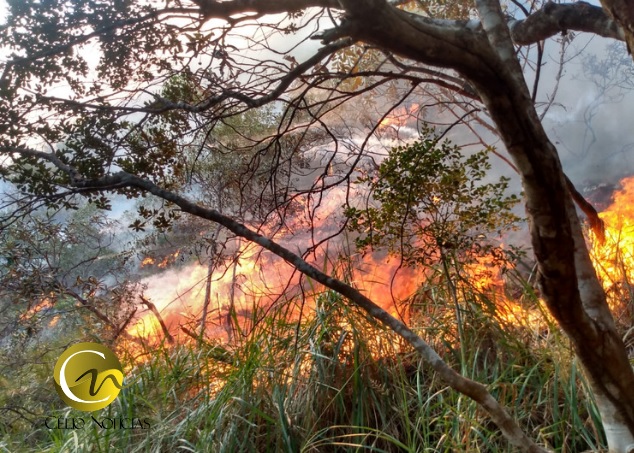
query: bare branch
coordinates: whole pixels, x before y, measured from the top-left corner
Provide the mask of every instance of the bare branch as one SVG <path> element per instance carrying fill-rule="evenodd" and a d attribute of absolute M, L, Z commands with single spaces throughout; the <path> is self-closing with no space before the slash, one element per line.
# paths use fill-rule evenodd
<path fill-rule="evenodd" d="M 221 94 L 209 97 L 197 104 L 191 104 L 184 102 L 173 102 L 159 96 L 155 96 L 156 101 L 147 107 L 122 107 L 100 104 L 94 104 L 78 101 L 45 96 L 40 98 L 74 107 L 86 109 L 121 111 L 128 113 L 144 113 L 159 114 L 174 110 L 180 110 L 192 113 L 201 113 L 232 99 L 243 103 L 250 108 L 256 108 L 267 104 L 279 98 L 293 82 L 300 78 L 303 74 L 329 55 L 352 44 L 352 39 L 342 39 L 336 42 L 324 46 L 311 57 L 288 72 L 280 79 L 277 86 L 267 94 L 259 97 L 252 97 L 236 90 L 223 90 Z"/>

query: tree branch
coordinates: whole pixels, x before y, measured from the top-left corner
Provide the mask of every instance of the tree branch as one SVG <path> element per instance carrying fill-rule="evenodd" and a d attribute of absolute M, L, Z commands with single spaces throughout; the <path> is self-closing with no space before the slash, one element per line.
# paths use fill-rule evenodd
<path fill-rule="evenodd" d="M 336 0 L 277 0 L 273 1 L 267 0 L 234 0 L 230 1 L 204 0 L 191 0 L 200 7 L 201 13 L 205 20 L 216 18 L 227 19 L 234 15 L 250 13 L 257 13 L 258 15 L 267 14 L 289 13 L 299 11 L 311 7 L 334 8 L 340 8 L 340 3 Z"/>
<path fill-rule="evenodd" d="M 582 1 L 574 3 L 562 4 L 551 2 L 546 3 L 543 7 L 522 20 L 509 20 L 509 26 L 513 41 L 518 45 L 526 45 L 535 43 L 560 33 L 564 33 L 569 30 L 573 31 L 593 33 L 597 35 L 622 41 L 624 40 L 624 33 L 622 28 L 601 8 Z"/>
<path fill-rule="evenodd" d="M 170 344 L 174 344 L 175 341 L 173 336 L 170 334 L 169 330 L 166 325 L 155 304 L 153 303 L 142 295 L 139 295 L 140 299 L 143 304 L 150 309 L 153 314 L 156 318 L 160 325 L 164 335 L 167 340 Z"/>
<path fill-rule="evenodd" d="M 120 187 L 125 186 L 142 190 L 177 205 L 183 212 L 220 224 L 235 234 L 259 245 L 285 260 L 303 274 L 344 296 L 371 316 L 402 337 L 423 357 L 449 386 L 472 399 L 488 412 L 490 416 L 511 444 L 526 452 L 546 452 L 523 433 L 514 420 L 489 392 L 484 385 L 466 378 L 454 370 L 421 338 L 408 327 L 353 287 L 322 272 L 286 248 L 213 209 L 205 208 L 189 201 L 173 192 L 164 189 L 147 180 L 125 172 L 121 172 L 95 180 L 76 181 L 75 185 L 80 188 L 98 191 L 107 189 L 114 186 Z"/>
<path fill-rule="evenodd" d="M 94 38 L 124 27 L 138 24 L 159 18 L 160 16 L 178 13 L 194 14 L 197 10 L 184 8 L 165 8 L 167 9 L 153 11 L 141 17 L 135 17 L 122 21 L 117 21 L 106 26 L 97 29 L 92 32 L 78 36 L 66 43 L 43 51 L 34 53 L 23 57 L 18 57 L 7 61 L 4 72 L 6 74 L 7 69 L 13 66 L 18 66 L 22 64 L 54 56 L 67 51 L 75 46 L 86 43 Z M 1 81 L 5 76 L 3 75 L 0 79 Z"/>
<path fill-rule="evenodd" d="M 211 96 L 197 104 L 192 104 L 184 102 L 173 102 L 159 96 L 155 96 L 156 101 L 147 107 L 120 107 L 108 105 L 94 104 L 78 101 L 42 96 L 43 99 L 60 103 L 70 106 L 98 110 L 113 110 L 131 113 L 142 113 L 159 114 L 174 110 L 186 111 L 192 113 L 201 113 L 232 99 L 243 103 L 250 108 L 256 108 L 267 104 L 279 98 L 295 80 L 299 79 L 305 72 L 312 68 L 325 58 L 335 52 L 349 46 L 354 42 L 348 38 L 344 38 L 321 48 L 311 57 L 287 72 L 279 81 L 278 85 L 267 94 L 257 97 L 247 95 L 240 91 L 226 90 L 215 96 Z"/>
<path fill-rule="evenodd" d="M 85 180 L 74 177 L 71 185 L 83 191 L 106 191 L 116 187 L 126 187 L 135 188 L 154 195 L 179 207 L 182 211 L 197 217 L 211 221 L 223 226 L 236 235 L 255 243 L 283 259 L 303 274 L 344 296 L 375 319 L 405 339 L 432 367 L 449 386 L 472 399 L 488 412 L 491 418 L 511 444 L 526 452 L 547 452 L 543 448 L 539 447 L 524 433 L 502 405 L 490 394 L 484 385 L 464 377 L 453 369 L 421 338 L 402 322 L 383 309 L 355 288 L 322 272 L 288 249 L 213 209 L 202 207 L 171 191 L 164 189 L 149 181 L 126 172 L 121 171 L 95 180 Z M 64 163 L 53 154 L 27 149 L 12 147 L 11 152 L 43 159 L 57 166 L 60 170 L 76 175 L 77 171 Z M 153 311 L 161 323 L 162 329 L 168 338 L 172 338 L 155 307 Z M 153 304 L 142 297 L 142 302 L 152 309 Z"/>
<path fill-rule="evenodd" d="M 634 7 L 631 0 L 600 0 L 607 13 L 622 27 L 624 38 L 627 44 L 628 51 L 631 53 L 634 48 Z"/>

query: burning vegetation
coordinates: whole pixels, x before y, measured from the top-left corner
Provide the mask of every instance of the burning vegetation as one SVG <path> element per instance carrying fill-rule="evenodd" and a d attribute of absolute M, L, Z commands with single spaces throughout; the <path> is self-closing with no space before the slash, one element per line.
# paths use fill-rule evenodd
<path fill-rule="evenodd" d="M 617 319 L 626 325 L 631 324 L 633 318 L 632 303 L 624 303 L 632 299 L 632 284 L 634 277 L 634 176 L 621 180 L 620 188 L 613 193 L 612 203 L 599 214 L 605 225 L 605 241 L 603 245 L 590 234 L 590 242 L 591 256 L 594 266 L 606 292 L 610 306 Z"/>
<path fill-rule="evenodd" d="M 138 287 L 120 295 L 129 304 L 118 320 L 95 303 L 106 290 L 94 278 L 82 293 L 72 293 L 72 303 L 91 312 L 108 329 L 127 365 L 126 371 L 142 383 L 143 395 L 132 389 L 125 397 L 159 398 L 162 402 L 155 410 L 157 419 L 202 420 L 182 412 L 186 407 L 200 413 L 229 414 L 232 422 L 213 417 L 214 429 L 223 432 L 223 422 L 246 434 L 231 444 L 235 451 L 249 449 L 251 441 L 267 437 L 269 428 L 282 426 L 284 434 L 275 440 L 277 447 L 295 451 L 303 441 L 306 451 L 320 451 L 333 445 L 370 443 L 387 451 L 402 451 L 402 440 L 415 431 L 412 443 L 442 450 L 483 450 L 483 443 L 471 435 L 486 423 L 472 402 L 455 414 L 465 402 L 436 379 L 435 371 L 419 361 L 403 338 L 375 322 L 336 293 L 303 276 L 281 258 L 250 243 L 209 228 L 206 222 L 202 228 L 182 227 L 204 246 L 174 248 L 188 241 L 153 242 L 156 238 L 146 241 L 138 263 L 144 276 Z M 560 430 L 542 430 L 540 443 L 588 447 L 588 433 L 601 425 L 591 401 L 579 402 L 574 394 L 560 396 L 560 387 L 574 393 L 585 385 L 565 341 L 536 289 L 535 268 L 522 251 L 510 245 L 508 234 L 521 222 L 513 211 L 519 199 L 507 193 L 509 179 L 490 179 L 489 155 L 498 153 L 491 147 L 469 154 L 422 126 L 420 139 L 378 154 L 369 166 L 360 165 L 352 186 L 321 189 L 319 196 L 295 196 L 280 224 L 257 223 L 262 206 L 247 208 L 260 232 L 292 249 L 313 245 L 304 257 L 315 266 L 358 289 L 391 315 L 407 324 L 453 367 L 469 378 L 489 383 L 505 406 L 536 409 L 516 415 L 524 429 L 561 424 L 577 417 L 574 436 L 563 438 Z M 624 335 L 631 324 L 632 236 L 634 180 L 627 178 L 600 215 L 605 227 L 598 238 L 591 227 L 587 232 L 594 262 Z M 375 131 L 378 139 L 413 132 L 421 106 L 413 104 L 384 117 Z M 45 325 L 51 329 L 66 323 L 53 294 L 38 301 L 18 319 L 25 325 Z M 243 188 L 226 187 L 220 178 L 212 178 L 215 185 L 205 195 L 229 205 Z M 304 169 L 322 185 L 348 167 L 332 159 L 321 177 L 313 168 Z M 538 396 L 543 388 L 552 393 L 550 400 L 567 404 L 560 413 Z M 140 209 L 147 214 L 144 223 L 130 225 L 139 231 L 162 209 Z M 500 434 L 491 429 L 485 434 L 487 449 Z M 220 449 L 225 441 L 216 439 L 214 446 Z M 462 418 L 454 427 L 448 419 Z M 164 405 L 165 394 L 174 400 Z"/>
<path fill-rule="evenodd" d="M 517 199 L 503 195 L 506 185 L 503 179 L 496 185 L 474 187 L 477 193 L 462 192 L 455 181 L 472 181 L 483 176 L 486 169 L 484 154 L 472 156 L 467 162 L 470 174 L 455 173 L 462 163 L 458 149 L 447 148 L 434 158 L 445 161 L 454 153 L 455 167 L 441 170 L 430 162 L 417 167 L 434 169 L 430 175 L 415 174 L 401 166 L 416 159 L 400 147 L 394 155 L 399 161 L 386 160 L 377 179 L 361 178 L 358 183 L 369 185 L 370 209 L 349 208 L 347 214 L 355 239 L 341 245 L 342 254 L 332 254 L 324 250 L 314 254 L 317 264 L 344 278 L 393 315 L 409 322 L 426 323 L 430 316 L 441 316 L 449 324 L 461 323 L 461 312 L 475 305 L 505 329 L 521 329 L 527 336 L 542 337 L 550 332 L 553 323 L 533 286 L 536 271 L 519 250 L 503 245 L 502 238 L 478 229 L 489 221 L 489 228 L 498 232 L 511 227 L 518 219 L 508 212 Z M 165 256 L 157 265 L 155 258 L 145 257 L 141 266 L 154 266 L 166 270 L 147 279 L 148 288 L 143 296 L 153 304 L 127 331 L 130 338 L 154 345 L 172 336 L 180 342 L 210 342 L 228 347 L 251 334 L 270 312 L 283 308 L 287 322 L 295 325 L 313 316 L 324 287 L 299 277 L 282 259 L 237 241 L 231 260 L 217 267 L 192 264 L 171 271 L 169 267 L 182 251 Z M 629 202 L 634 193 L 634 178 L 625 178 L 611 205 L 599 215 L 605 223 L 606 242 L 600 243 L 588 232 L 595 267 L 609 296 L 611 308 L 626 324 L 631 317 L 629 298 L 633 264 L 631 256 L 634 215 Z M 415 191 L 427 197 L 419 200 L 408 199 L 405 213 L 392 206 L 385 211 L 389 217 L 380 219 L 378 207 L 397 202 L 396 195 L 405 192 L 399 184 L 411 187 L 411 180 L 391 180 L 390 172 L 415 178 L 422 185 Z M 342 200 L 332 197 L 313 213 L 313 219 L 331 220 Z M 427 305 L 441 293 L 451 302 L 451 310 L 444 306 L 441 314 Z M 439 180 L 433 178 L 444 173 L 445 187 L 438 191 Z M 480 199 L 471 212 L 467 200 Z M 411 211 L 417 204 L 426 217 Z M 437 146 L 433 138 L 425 146 Z M 455 338 L 451 343 L 458 344 L 461 339 Z M 462 206 L 462 213 L 453 204 Z"/>
<path fill-rule="evenodd" d="M 229 442 L 234 450 L 248 449 L 247 444 L 268 434 L 266 445 L 304 446 L 309 451 L 320 451 L 345 442 L 359 445 L 369 441 L 386 451 L 397 451 L 408 442 L 419 442 L 431 448 L 466 451 L 484 448 L 480 437 L 469 434 L 481 429 L 488 449 L 502 448 L 503 442 L 485 423 L 480 412 L 437 380 L 430 368 L 417 359 L 400 337 L 369 320 L 362 312 L 347 305 L 337 294 L 297 278 L 285 264 L 240 243 L 234 262 L 211 273 L 204 265 L 178 270 L 178 286 L 170 296 L 163 286 L 153 297 L 179 344 L 167 348 L 162 340 L 165 335 L 150 312 L 144 318 L 145 332 L 137 325 L 128 331 L 138 339 L 128 350 L 138 365 L 131 371 L 146 380 L 148 371 L 168 363 L 175 373 L 190 366 L 196 373 L 179 374 L 178 387 L 167 387 L 177 401 L 200 408 L 186 418 L 196 424 L 197 414 L 222 413 L 212 421 L 217 430 L 226 422 L 242 433 Z M 538 441 L 551 446 L 566 445 L 572 452 L 597 445 L 588 442 L 587 433 L 595 432 L 601 424 L 589 400 L 578 398 L 586 385 L 568 346 L 550 320 L 533 286 L 534 277 L 521 254 L 510 260 L 507 245 L 498 244 L 495 253 L 483 254 L 463 263 L 448 277 L 443 267 L 405 268 L 395 256 L 383 253 L 344 253 L 344 259 L 320 258 L 336 275 L 356 285 L 391 312 L 408 320 L 448 361 L 471 377 L 489 381 L 496 396 L 509 407 L 517 407 L 517 418 L 523 427 L 566 425 L 564 437 L 559 429 L 541 429 Z M 614 290 L 628 287 L 632 267 L 618 247 L 626 244 L 632 219 L 629 208 L 616 208 L 632 195 L 632 180 L 625 179 L 613 202 L 601 215 L 606 225 L 606 244 L 598 246 L 589 235 L 597 270 L 613 299 L 614 308 L 624 310 L 631 298 Z M 206 293 L 212 297 L 203 336 L 199 327 Z M 155 283 L 172 281 L 169 269 L 160 273 Z M 188 302 L 170 311 L 178 294 Z M 559 402 L 558 410 L 553 410 L 545 394 Z M 214 438 L 213 445 L 219 448 L 228 441 Z M 414 425 L 416 440 L 406 438 Z M 163 408 L 163 412 L 178 411 L 176 405 Z M 279 426 L 284 426 L 288 437 L 281 436 Z M 423 405 L 411 405 L 418 398 Z M 394 412 L 382 402 L 396 407 Z"/>
<path fill-rule="evenodd" d="M 373 445 L 386 451 L 399 451 L 412 425 L 416 425 L 417 440 L 431 448 L 461 450 L 483 448 L 479 437 L 470 435 L 476 427 L 484 431 L 488 448 L 502 448 L 496 432 L 483 427 L 483 415 L 437 380 L 429 367 L 418 360 L 399 336 L 371 321 L 361 312 L 345 303 L 339 295 L 297 277 L 287 265 L 242 243 L 235 250 L 236 258 L 219 270 L 199 265 L 159 272 L 145 294 L 152 297 L 160 314 L 148 312 L 128 332 L 133 341 L 124 341 L 122 353 L 130 354 L 130 371 L 153 387 L 156 378 L 147 373 L 165 365 L 180 377 L 176 388 L 161 380 L 154 392 L 171 392 L 176 401 L 200 408 L 186 418 L 195 421 L 198 413 L 219 413 L 212 421 L 218 430 L 227 422 L 244 435 L 232 438 L 231 449 L 247 449 L 247 443 L 273 432 L 278 445 L 307 446 L 317 452 L 343 442 L 362 444 L 372 438 Z M 395 315 L 405 319 L 454 366 L 470 377 L 489 381 L 496 396 L 509 407 L 515 405 L 519 422 L 525 427 L 567 425 L 565 438 L 558 429 L 542 429 L 538 441 L 551 446 L 566 445 L 573 451 L 593 446 L 586 435 L 601 426 L 590 400 L 578 400 L 586 382 L 571 355 L 570 348 L 552 322 L 533 286 L 534 274 L 521 254 L 513 255 L 510 247 L 498 243 L 493 252 L 471 256 L 448 270 L 441 265 L 415 268 L 406 266 L 389 252 L 344 253 L 342 259 L 321 255 L 322 266 L 355 285 Z M 625 179 L 612 204 L 600 214 L 606 225 L 606 243 L 597 246 L 588 232 L 596 267 L 610 296 L 615 312 L 627 317 L 631 298 L 625 291 L 632 275 L 629 255 L 620 249 L 627 243 L 633 217 L 626 202 L 632 194 L 634 179 Z M 178 406 L 167 406 L 156 417 L 179 412 Z M 545 394 L 559 402 L 560 407 L 554 412 Z M 449 422 L 454 418 L 455 407 L 460 407 L 460 422 Z M 164 340 L 171 334 L 178 342 L 168 346 Z M 201 315 L 206 311 L 206 326 L 202 330 Z M 420 399 L 424 404 L 412 407 L 411 400 Z M 387 401 L 396 407 L 395 411 L 380 404 Z M 279 433 L 280 423 L 288 433 L 286 438 Z M 225 442 L 214 437 L 217 448 Z M 181 374 L 188 367 L 197 372 Z M 161 317 L 169 329 L 161 328 Z"/>

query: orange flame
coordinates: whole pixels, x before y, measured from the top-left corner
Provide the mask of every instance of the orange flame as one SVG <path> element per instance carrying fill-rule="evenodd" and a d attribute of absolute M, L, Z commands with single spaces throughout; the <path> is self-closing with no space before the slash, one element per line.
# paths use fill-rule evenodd
<path fill-rule="evenodd" d="M 40 312 L 44 310 L 49 309 L 53 307 L 52 301 L 48 297 L 44 297 L 40 302 L 25 312 L 20 316 L 20 321 L 26 321 L 33 318 L 35 316 Z"/>
<path fill-rule="evenodd" d="M 384 129 L 388 127 L 393 127 L 397 129 L 407 126 L 411 121 L 415 120 L 420 109 L 420 105 L 415 103 L 408 108 L 404 107 L 400 107 L 392 111 L 390 114 L 380 121 L 379 125 L 379 129 Z"/>
<path fill-rule="evenodd" d="M 192 332 L 199 333 L 199 327 L 196 323 L 200 320 L 207 295 L 207 319 L 209 323 L 207 334 L 220 339 L 227 339 L 226 321 L 229 311 L 236 313 L 239 318 L 248 319 L 258 301 L 272 303 L 283 291 L 292 274 L 292 269 L 275 258 L 260 253 L 256 247 L 250 244 L 243 244 L 236 252 L 236 262 L 217 268 L 210 274 L 208 266 L 192 265 L 176 270 L 168 270 L 146 279 L 148 289 L 144 296 L 152 301 L 171 334 L 176 337 L 182 337 L 182 327 L 186 326 Z M 164 333 L 160 321 L 154 313 L 148 311 L 127 331 L 131 336 L 152 339 L 160 339 Z M 165 268 L 179 256 L 178 251 L 159 263 L 158 267 Z"/>
<path fill-rule="evenodd" d="M 178 251 L 166 257 L 157 266 L 166 270 L 145 280 L 149 287 L 145 296 L 153 302 L 171 335 L 182 341 L 184 331 L 191 337 L 201 335 L 201 319 L 205 309 L 207 319 L 204 335 L 222 341 L 231 341 L 233 324 L 237 320 L 246 331 L 259 307 L 266 307 L 278 302 L 289 303 L 299 293 L 309 294 L 302 308 L 308 311 L 315 302 L 310 298 L 324 289 L 319 285 L 300 279 L 296 271 L 281 259 L 250 244 L 242 243 L 235 246 L 235 261 L 224 267 L 212 269 L 204 265 L 189 265 L 176 270 L 167 268 L 179 255 Z M 606 246 L 592 245 L 592 254 L 596 269 L 607 290 L 632 279 L 634 270 L 634 201 L 634 177 L 622 181 L 623 189 L 615 194 L 613 205 L 600 215 L 606 223 Z M 398 305 L 414 295 L 427 278 L 424 271 L 400 268 L 398 259 L 390 259 L 380 255 L 367 254 L 348 259 L 349 279 L 353 285 L 393 315 L 400 316 Z M 545 328 L 547 312 L 541 300 L 537 306 L 523 303 L 521 295 L 514 297 L 508 289 L 496 260 L 492 257 L 480 257 L 473 263 L 465 266 L 466 279 L 473 290 L 488 296 L 494 303 L 497 319 L 503 324 L 526 328 L 539 334 Z M 345 193 L 333 192 L 316 206 L 307 201 L 304 206 L 305 211 L 312 210 L 311 221 L 316 231 L 328 229 L 336 211 L 341 205 Z M 132 336 L 160 340 L 165 333 L 158 317 L 148 310 L 128 332 Z M 313 264 L 332 272 L 334 264 L 328 260 L 326 251 L 313 258 Z M 298 218 L 288 224 L 290 229 L 302 225 L 302 219 Z M 289 317 L 299 317 L 299 308 L 289 310 Z M 143 260 L 143 264 L 154 264 L 154 260 L 148 257 Z M 290 230 L 282 230 L 277 236 L 290 235 Z M 412 106 L 405 114 L 409 115 L 419 106 Z M 300 241 L 306 238 L 296 233 Z"/>
<path fill-rule="evenodd" d="M 613 310 L 618 310 L 622 304 L 624 295 L 623 290 L 629 290 L 634 278 L 634 176 L 621 180 L 621 190 L 614 193 L 612 204 L 599 215 L 605 224 L 605 242 L 602 246 L 597 240 L 593 241 L 591 249 L 591 256 L 598 276 L 603 284 L 608 296 L 608 302 Z"/>
<path fill-rule="evenodd" d="M 157 265 L 155 259 L 151 257 L 145 257 L 141 262 L 141 267 L 145 267 L 151 265 L 155 265 L 160 268 L 163 269 L 167 268 L 169 264 L 174 263 L 180 255 L 180 251 L 178 249 L 177 251 L 164 257 Z"/>

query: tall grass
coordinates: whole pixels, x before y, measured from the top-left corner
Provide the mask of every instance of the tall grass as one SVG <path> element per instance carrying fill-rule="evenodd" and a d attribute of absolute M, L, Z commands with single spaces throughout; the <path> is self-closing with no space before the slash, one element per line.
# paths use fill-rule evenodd
<path fill-rule="evenodd" d="M 46 400 L 31 423 L 16 429 L 2 423 L 0 451 L 15 452 L 338 452 L 509 452 L 513 451 L 483 411 L 470 400 L 448 388 L 398 337 L 344 302 L 337 294 L 326 291 L 316 297 L 313 315 L 297 321 L 289 314 L 289 303 L 263 313 L 253 312 L 249 331 L 238 331 L 231 346 L 193 342 L 173 347 L 162 345 L 140 345 L 145 361 L 131 368 L 126 379 L 134 384 L 123 390 L 115 403 L 95 414 L 95 418 L 120 417 L 148 419 L 151 429 L 98 429 L 92 424 L 81 430 L 46 429 L 43 417 L 88 418 L 88 414 L 70 410 L 55 399 Z M 492 394 L 506 406 L 528 435 L 557 452 L 577 452 L 605 448 L 599 415 L 584 378 L 566 340 L 546 320 L 540 330 L 502 323 L 492 312 L 496 295 L 484 295 L 467 287 L 459 287 L 459 319 L 448 286 L 439 281 L 409 302 L 410 324 L 442 353 L 447 362 L 469 377 L 487 384 Z M 526 305 L 538 305 L 534 293 L 523 289 L 516 298 Z M 132 355 L 121 358 L 131 367 Z"/>

